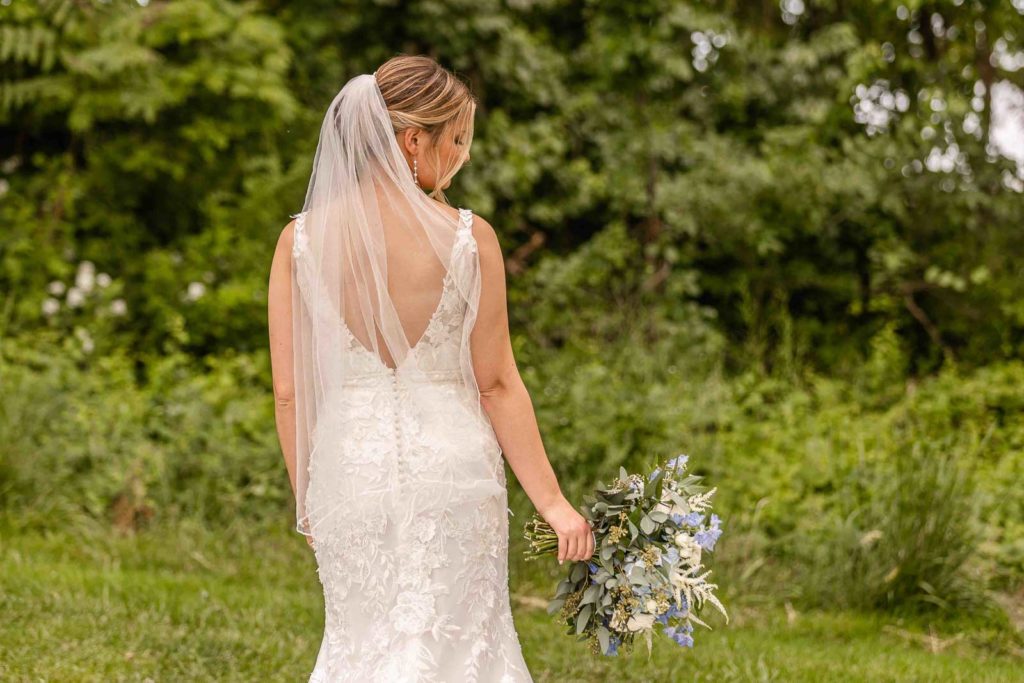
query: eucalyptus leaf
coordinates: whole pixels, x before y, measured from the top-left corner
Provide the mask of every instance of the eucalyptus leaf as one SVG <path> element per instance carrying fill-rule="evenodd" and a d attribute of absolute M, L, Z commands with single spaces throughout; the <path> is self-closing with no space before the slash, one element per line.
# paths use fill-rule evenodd
<path fill-rule="evenodd" d="M 593 612 L 593 605 L 588 604 L 581 609 L 576 620 L 576 633 L 578 634 L 582 633 L 589 621 L 590 617 Z"/>

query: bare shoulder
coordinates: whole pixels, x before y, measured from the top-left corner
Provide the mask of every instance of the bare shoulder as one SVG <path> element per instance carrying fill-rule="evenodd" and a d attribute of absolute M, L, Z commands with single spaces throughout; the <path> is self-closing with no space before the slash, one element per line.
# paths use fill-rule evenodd
<path fill-rule="evenodd" d="M 284 226 L 279 236 L 277 246 L 278 249 L 287 248 L 289 251 L 294 243 L 294 238 L 296 219 L 293 219 Z"/>
<path fill-rule="evenodd" d="M 293 217 L 282 229 L 278 237 L 272 260 L 272 274 L 275 272 L 283 272 L 285 268 L 285 264 L 290 262 L 293 255 L 295 235 L 295 227 L 296 221 Z M 281 265 L 280 269 L 276 268 L 277 264 Z"/>
<path fill-rule="evenodd" d="M 496 252 L 500 257 L 500 247 L 496 232 L 491 224 L 484 218 L 470 209 L 472 213 L 472 235 L 482 250 L 493 256 Z M 440 209 L 456 220 L 460 219 L 460 212 L 459 208 L 434 200 Z"/>
<path fill-rule="evenodd" d="M 471 229 L 473 237 L 483 250 L 500 253 L 500 244 L 494 227 L 484 218 L 474 212 Z"/>
<path fill-rule="evenodd" d="M 304 241 L 301 237 L 298 222 L 305 216 L 302 214 L 296 214 L 284 227 L 279 236 L 276 252 L 290 254 L 295 254 L 296 245 L 300 250 L 304 245 Z M 298 245 L 295 244 L 298 238 Z"/>

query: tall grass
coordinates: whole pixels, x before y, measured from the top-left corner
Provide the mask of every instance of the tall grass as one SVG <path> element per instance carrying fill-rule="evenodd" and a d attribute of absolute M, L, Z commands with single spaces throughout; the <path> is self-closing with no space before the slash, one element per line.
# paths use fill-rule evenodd
<path fill-rule="evenodd" d="M 837 506 L 833 521 L 807 537 L 807 556 L 811 558 L 803 584 L 810 597 L 826 604 L 860 608 L 923 608 L 987 610 L 993 607 L 982 577 L 972 572 L 972 561 L 978 557 L 981 535 L 976 494 L 975 466 L 985 442 L 968 444 L 960 434 L 928 435 L 907 427 L 893 439 L 891 451 L 881 458 L 861 459 L 843 479 L 836 498 Z"/>

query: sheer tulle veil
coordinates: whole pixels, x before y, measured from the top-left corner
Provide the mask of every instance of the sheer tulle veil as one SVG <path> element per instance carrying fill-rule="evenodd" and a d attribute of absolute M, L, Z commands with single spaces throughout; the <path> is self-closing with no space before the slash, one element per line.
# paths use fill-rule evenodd
<path fill-rule="evenodd" d="M 397 386 L 423 378 L 416 349 L 448 286 L 457 291 L 459 304 L 466 306 L 459 361 L 468 402 L 481 420 L 480 396 L 472 368 L 469 343 L 477 312 L 480 284 L 477 250 L 456 250 L 460 219 L 456 211 L 426 194 L 414 179 L 412 167 L 399 146 L 393 122 L 375 74 L 361 74 L 349 80 L 331 102 L 322 123 L 303 209 L 302 230 L 293 237 L 299 245 L 292 262 L 292 300 L 296 425 L 296 530 L 310 536 L 315 522 L 330 511 L 307 510 L 308 467 L 317 450 L 316 429 L 320 417 L 337 406 L 347 388 L 369 364 L 377 373 L 386 373 Z M 458 167 L 466 160 L 463 151 L 451 162 Z M 450 168 L 437 170 L 442 178 L 453 173 Z M 472 137 L 472 126 L 463 134 Z"/>

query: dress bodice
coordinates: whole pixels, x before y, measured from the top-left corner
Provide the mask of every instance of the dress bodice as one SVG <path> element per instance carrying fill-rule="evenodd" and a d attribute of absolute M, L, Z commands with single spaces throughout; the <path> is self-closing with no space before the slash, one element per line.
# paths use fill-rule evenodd
<path fill-rule="evenodd" d="M 407 363 L 414 363 L 427 381 L 459 381 L 462 377 L 460 366 L 460 339 L 467 307 L 466 301 L 460 294 L 458 283 L 468 277 L 471 269 L 475 267 L 474 258 L 478 247 L 472 233 L 473 215 L 471 209 L 459 208 L 460 219 L 450 258 L 450 267 L 444 279 L 440 299 L 420 339 L 410 348 L 409 355 L 395 368 L 386 365 L 373 350 L 366 347 L 355 336 L 342 318 L 333 311 L 320 310 L 323 316 L 336 315 L 333 319 L 320 319 L 324 329 L 336 329 L 336 337 L 333 341 L 350 352 L 341 354 L 337 373 L 330 376 L 343 377 L 343 385 L 363 385 L 379 383 L 392 380 L 392 375 L 409 375 L 402 371 Z M 303 290 L 303 298 L 312 309 L 307 293 L 313 291 L 311 268 L 303 267 L 302 260 L 308 250 L 309 238 L 305 230 L 306 212 L 292 216 L 296 219 L 293 246 L 293 257 L 296 261 L 299 287 Z"/>

